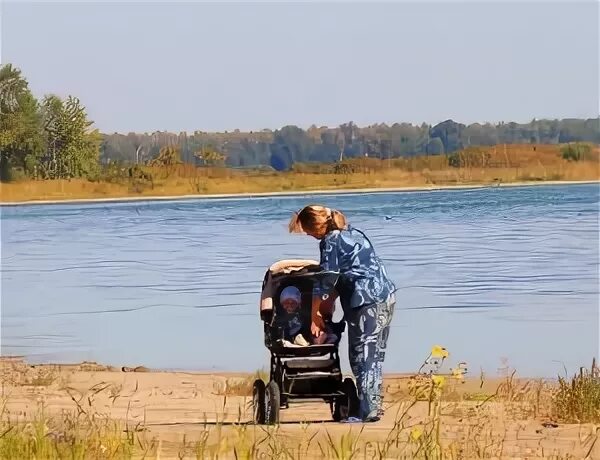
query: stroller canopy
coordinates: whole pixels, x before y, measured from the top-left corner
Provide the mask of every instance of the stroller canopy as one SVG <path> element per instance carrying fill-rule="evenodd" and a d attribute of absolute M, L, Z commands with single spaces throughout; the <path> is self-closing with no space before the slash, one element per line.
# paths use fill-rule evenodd
<path fill-rule="evenodd" d="M 273 280 L 282 275 L 307 273 L 320 271 L 320 267 L 319 262 L 308 259 L 291 259 L 279 261 L 270 266 L 265 275 L 262 288 L 260 303 L 260 311 L 261 315 L 266 311 L 273 311 L 273 297 L 275 294 L 276 282 Z"/>

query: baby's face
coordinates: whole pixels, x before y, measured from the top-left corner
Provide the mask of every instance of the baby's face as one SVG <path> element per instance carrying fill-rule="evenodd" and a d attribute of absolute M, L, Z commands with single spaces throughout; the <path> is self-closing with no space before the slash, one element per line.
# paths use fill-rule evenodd
<path fill-rule="evenodd" d="M 287 313 L 294 313 L 298 310 L 300 306 L 298 302 L 296 300 L 292 299 L 285 299 L 282 303 L 282 305 L 284 309 Z"/>

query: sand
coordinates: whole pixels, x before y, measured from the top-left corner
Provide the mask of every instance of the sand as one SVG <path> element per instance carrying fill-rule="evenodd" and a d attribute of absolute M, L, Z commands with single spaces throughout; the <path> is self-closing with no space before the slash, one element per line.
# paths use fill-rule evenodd
<path fill-rule="evenodd" d="M 19 359 L 4 358 L 0 361 L 2 376 L 2 392 L 8 416 L 18 416 L 22 419 L 31 418 L 42 402 L 48 415 L 69 411 L 76 412 L 78 406 L 87 412 L 144 428 L 144 436 L 159 440 L 161 458 L 172 458 L 182 451 L 183 442 L 193 442 L 209 431 L 214 438 L 218 424 L 222 436 L 231 439 L 239 439 L 241 426 L 248 430 L 249 436 L 265 437 L 266 429 L 251 424 L 250 398 L 241 394 L 246 387 L 225 389 L 241 382 L 251 382 L 253 377 L 246 374 L 219 374 L 192 372 L 156 372 L 142 367 L 121 369 L 86 363 L 74 365 L 30 365 Z M 476 452 L 476 446 L 488 446 L 486 451 L 491 457 L 514 458 L 548 458 L 552 455 L 572 455 L 576 458 L 600 458 L 600 442 L 594 443 L 598 436 L 597 427 L 590 425 L 543 425 L 552 419 L 541 407 L 532 411 L 531 401 L 524 397 L 520 402 L 506 395 L 491 400 L 481 405 L 486 396 L 494 393 L 505 380 L 498 377 L 486 378 L 482 385 L 479 377 L 469 377 L 463 382 L 449 383 L 442 414 L 442 438 L 471 446 L 469 452 Z M 362 425 L 349 426 L 331 421 L 329 406 L 322 402 L 299 402 L 282 411 L 282 422 L 276 433 L 279 439 L 291 444 L 298 443 L 309 434 L 316 433 L 314 455 L 320 455 L 316 442 L 326 443 L 327 433 L 338 440 L 351 429 L 357 435 Z M 409 375 L 386 375 L 384 386 L 387 412 L 379 423 L 365 425 L 360 436 L 361 453 L 358 458 L 371 458 L 369 443 L 382 442 L 393 429 L 398 416 L 414 400 L 406 392 Z M 427 401 L 416 403 L 407 413 L 404 420 L 407 427 L 417 425 L 427 415 L 428 405 Z M 514 381 L 514 389 L 527 388 L 528 382 Z"/>

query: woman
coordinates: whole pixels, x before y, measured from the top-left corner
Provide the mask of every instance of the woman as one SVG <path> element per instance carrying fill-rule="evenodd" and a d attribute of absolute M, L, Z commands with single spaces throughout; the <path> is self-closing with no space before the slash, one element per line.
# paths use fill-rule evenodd
<path fill-rule="evenodd" d="M 382 365 L 395 303 L 395 286 L 388 277 L 382 262 L 377 256 L 371 243 L 364 233 L 348 225 L 345 216 L 339 211 L 316 205 L 311 205 L 303 208 L 292 217 L 289 224 L 289 232 L 294 233 L 305 233 L 320 240 L 320 266 L 325 271 L 332 272 L 336 276 L 324 278 L 315 289 L 313 297 L 312 320 L 311 331 L 317 338 L 323 333 L 324 325 L 319 312 L 322 303 L 331 304 L 332 299 L 328 294 L 334 291 L 339 295 L 348 329 L 349 358 L 352 371 L 356 378 L 360 403 L 358 418 L 350 417 L 347 422 L 367 422 L 378 421 L 383 414 L 381 393 L 382 389 Z"/>

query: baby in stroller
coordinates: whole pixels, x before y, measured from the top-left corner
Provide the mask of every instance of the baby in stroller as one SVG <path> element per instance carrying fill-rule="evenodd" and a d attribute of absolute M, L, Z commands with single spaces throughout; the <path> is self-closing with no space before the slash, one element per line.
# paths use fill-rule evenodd
<path fill-rule="evenodd" d="M 356 386 L 352 379 L 342 374 L 338 347 L 346 322 L 334 320 L 334 304 L 338 295 L 334 287 L 327 295 L 315 296 L 315 284 L 332 275 L 323 272 L 318 262 L 310 260 L 291 260 L 277 261 L 269 267 L 263 280 L 260 302 L 260 317 L 263 323 L 265 346 L 270 350 L 270 367 L 268 383 L 259 378 L 253 383 L 253 421 L 258 424 L 278 424 L 280 408 L 288 409 L 290 401 L 320 399 L 329 404 L 334 421 L 340 421 L 355 413 L 359 405 Z"/>
<path fill-rule="evenodd" d="M 281 325 L 283 329 L 283 339 L 289 343 L 300 346 L 307 346 L 311 344 L 331 344 L 336 343 L 338 339 L 337 335 L 333 331 L 331 325 L 331 317 L 325 313 L 324 318 L 325 329 L 324 333 L 317 337 L 312 336 L 303 318 L 301 310 L 302 303 L 301 298 L 301 291 L 296 287 L 291 285 L 284 288 L 280 295 L 280 305 L 285 313 L 279 319 Z"/>

